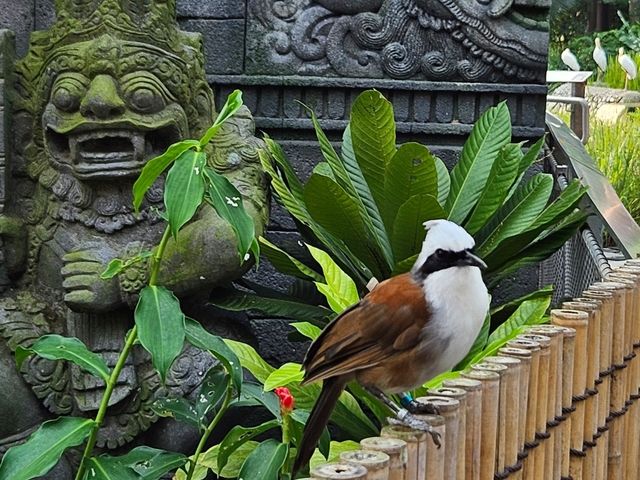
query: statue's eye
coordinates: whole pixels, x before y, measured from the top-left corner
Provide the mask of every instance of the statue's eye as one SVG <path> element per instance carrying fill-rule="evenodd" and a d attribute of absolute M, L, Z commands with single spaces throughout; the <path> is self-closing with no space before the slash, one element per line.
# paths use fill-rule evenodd
<path fill-rule="evenodd" d="M 154 112 L 162 108 L 162 99 L 154 93 L 151 89 L 142 87 L 135 90 L 130 96 L 130 101 L 133 108 L 141 112 Z"/>
<path fill-rule="evenodd" d="M 55 83 L 52 91 L 51 100 L 55 107 L 66 112 L 73 112 L 78 110 L 82 98 L 86 91 L 86 85 L 84 79 L 76 76 L 66 75 L 58 78 Z"/>
<path fill-rule="evenodd" d="M 164 92 L 164 88 L 160 81 L 151 75 L 139 72 L 136 74 L 129 74 L 122 79 L 122 88 L 126 99 L 131 109 L 139 113 L 148 114 L 156 113 L 162 110 L 166 105 Z"/>

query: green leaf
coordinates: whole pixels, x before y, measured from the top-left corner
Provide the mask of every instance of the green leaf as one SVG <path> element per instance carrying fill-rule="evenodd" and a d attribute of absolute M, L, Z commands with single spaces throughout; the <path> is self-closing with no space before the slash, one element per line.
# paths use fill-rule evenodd
<path fill-rule="evenodd" d="M 242 390 L 243 375 L 241 362 L 236 354 L 222 338 L 210 333 L 197 321 L 187 317 L 185 320 L 185 332 L 186 338 L 189 343 L 202 350 L 208 351 L 222 363 L 231 376 L 231 382 L 237 393 Z"/>
<path fill-rule="evenodd" d="M 519 185 L 527 171 L 538 158 L 544 146 L 545 138 L 543 135 L 534 145 L 532 145 L 526 153 L 521 157 L 518 168 L 517 179 L 513 184 L 507 196 L 509 199 Z"/>
<path fill-rule="evenodd" d="M 188 150 L 178 158 L 168 173 L 164 190 L 164 200 L 168 221 L 172 234 L 176 238 L 180 228 L 192 219 L 196 211 L 202 202 L 205 190 L 204 169 L 206 162 L 206 153 Z"/>
<path fill-rule="evenodd" d="M 372 412 L 380 424 L 385 424 L 388 418 L 393 416 L 392 410 L 388 407 L 378 398 L 373 395 L 359 384 L 357 381 L 353 381 L 348 384 L 348 389 L 354 397 Z"/>
<path fill-rule="evenodd" d="M 226 101 L 215 120 L 213 124 L 205 133 L 199 142 L 200 147 L 206 146 L 217 133 L 222 126 L 242 105 L 242 92 L 239 90 L 235 90 L 228 96 Z"/>
<path fill-rule="evenodd" d="M 304 375 L 300 364 L 296 363 L 286 363 L 271 373 L 264 383 L 264 390 L 269 391 L 282 386 L 287 386 L 291 383 L 296 382 L 302 382 Z"/>
<path fill-rule="evenodd" d="M 167 473 L 185 464 L 187 459 L 183 454 L 161 450 L 145 446 L 135 448 L 125 455 L 114 457 L 104 455 L 90 458 L 89 473 L 85 478 L 89 480 L 159 480 Z"/>
<path fill-rule="evenodd" d="M 110 457 L 102 454 L 100 457 L 89 457 L 87 465 L 87 470 L 84 477 L 84 480 L 139 480 L 139 476 L 130 468 L 123 465 L 117 461 L 117 457 Z"/>
<path fill-rule="evenodd" d="M 272 391 L 265 392 L 262 385 L 248 382 L 243 384 L 243 389 L 240 398 L 231 405 L 240 407 L 247 406 L 264 406 L 276 419 L 281 420 L 280 404 L 277 396 Z"/>
<path fill-rule="evenodd" d="M 340 462 L 340 455 L 345 452 L 360 450 L 360 444 L 351 440 L 341 442 L 335 441 L 331 441 L 330 444 L 329 456 L 325 459 L 318 449 L 316 450 L 310 460 L 310 468 L 312 469 L 326 463 Z"/>
<path fill-rule="evenodd" d="M 321 333 L 322 329 L 308 322 L 296 322 L 289 324 L 293 327 L 301 334 L 306 337 L 312 339 L 310 340 L 315 340 Z"/>
<path fill-rule="evenodd" d="M 104 360 L 98 355 L 87 348 L 85 344 L 75 337 L 65 337 L 55 334 L 51 334 L 40 337 L 29 349 L 18 345 L 15 353 L 17 366 L 20 368 L 25 358 L 35 353 L 43 358 L 51 360 L 68 360 L 95 376 L 102 378 L 106 383 L 109 379 L 110 371 Z"/>
<path fill-rule="evenodd" d="M 205 167 L 205 174 L 207 180 L 205 200 L 214 208 L 220 217 L 227 221 L 235 232 L 238 242 L 238 250 L 241 261 L 247 260 L 248 252 L 254 249 L 254 252 L 259 250 L 255 236 L 255 225 L 253 220 L 246 211 L 244 207 L 242 197 L 234 185 L 225 177 L 217 173 L 209 167 Z"/>
<path fill-rule="evenodd" d="M 275 369 L 265 361 L 262 358 L 253 347 L 244 343 L 228 339 L 224 339 L 225 344 L 236 354 L 242 366 L 248 370 L 259 382 L 264 383 L 268 377 Z"/>
<path fill-rule="evenodd" d="M 548 285 L 535 291 L 509 301 L 501 304 L 489 310 L 492 317 L 505 311 L 509 311 L 511 315 L 524 301 L 533 300 L 550 297 L 553 295 L 553 285 Z"/>
<path fill-rule="evenodd" d="M 423 223 L 428 220 L 445 218 L 446 214 L 434 196 L 425 194 L 412 196 L 397 211 L 393 224 L 392 247 L 396 258 L 407 258 L 419 253 L 426 234 Z"/>
<path fill-rule="evenodd" d="M 453 371 L 458 371 L 463 370 L 469 366 L 472 359 L 486 347 L 488 341 L 490 328 L 491 324 L 491 315 L 488 313 L 484 321 L 481 329 L 469 352 L 462 361 L 457 364 Z"/>
<path fill-rule="evenodd" d="M 426 391 L 434 389 L 441 387 L 443 382 L 447 380 L 451 380 L 459 377 L 461 372 L 455 371 L 448 371 L 442 373 L 426 382 L 423 387 Z"/>
<path fill-rule="evenodd" d="M 304 189 L 304 197 L 307 208 L 313 219 L 321 225 L 332 234 L 344 241 L 350 251 L 371 268 L 375 275 L 381 276 L 385 266 L 384 260 L 377 257 L 375 252 L 377 248 L 374 239 L 370 236 L 360 212 L 357 201 L 348 195 L 346 191 L 331 179 L 322 175 L 312 174 Z"/>
<path fill-rule="evenodd" d="M 239 478 L 255 480 L 278 480 L 280 477 L 280 470 L 287 458 L 289 446 L 273 439 L 269 439 L 259 444 L 249 455 L 242 466 L 239 474 Z"/>
<path fill-rule="evenodd" d="M 278 180 L 278 184 L 288 191 L 292 202 L 302 202 L 303 184 L 297 176 L 294 169 L 281 146 L 265 134 L 264 139 L 267 149 L 266 151 L 260 149 L 259 153 L 264 170 L 274 179 Z M 280 191 L 276 190 L 280 196 Z"/>
<path fill-rule="evenodd" d="M 256 310 L 268 315 L 297 319 L 304 319 L 318 326 L 324 326 L 327 322 L 328 317 L 332 315 L 331 311 L 323 307 L 290 300 L 284 300 L 276 298 L 264 297 L 238 291 L 228 291 L 227 293 L 218 295 L 211 299 L 211 303 L 216 306 L 231 311 L 237 311 Z"/>
<path fill-rule="evenodd" d="M 163 382 L 172 363 L 182 350 L 185 336 L 185 317 L 180 308 L 179 302 L 172 292 L 162 286 L 148 285 L 141 290 L 138 303 L 135 310 L 135 320 L 138 330 L 138 336 L 141 344 L 151 354 L 153 366 L 158 370 Z"/>
<path fill-rule="evenodd" d="M 398 262 L 394 268 L 393 275 L 397 275 L 408 272 L 412 268 L 418 257 L 418 253 Z"/>
<path fill-rule="evenodd" d="M 306 245 L 314 259 L 320 264 L 327 284 L 315 282 L 318 289 L 327 299 L 332 309 L 338 313 L 359 301 L 359 298 L 356 285 L 353 281 L 333 260 L 327 253 L 310 245 Z"/>
<path fill-rule="evenodd" d="M 124 268 L 124 261 L 118 258 L 115 258 L 110 261 L 104 271 L 100 275 L 100 279 L 110 279 L 119 274 Z"/>
<path fill-rule="evenodd" d="M 139 176 L 133 186 L 133 193 L 134 199 L 133 204 L 136 211 L 140 210 L 139 209 L 145 194 L 155 181 L 166 169 L 170 164 L 190 149 L 200 146 L 198 140 L 186 140 L 170 145 L 163 154 L 148 161 L 143 168 Z"/>
<path fill-rule="evenodd" d="M 70 417 L 60 417 L 54 420 L 44 422 L 23 444 L 10 448 L 4 455 L 0 464 L 0 478 L 10 480 L 27 480 L 45 475 L 58 461 L 66 449 L 80 445 L 87 437 L 94 426 L 94 421 L 90 419 Z"/>
<path fill-rule="evenodd" d="M 355 192 L 355 198 L 358 200 L 362 215 L 369 230 L 374 237 L 387 263 L 388 269 L 392 266 L 394 261 L 390 243 L 386 229 L 380 213 L 379 206 L 374 199 L 367 183 L 364 177 L 354 153 L 351 135 L 351 126 L 348 124 L 343 134 L 343 141 L 341 151 L 342 160 L 352 185 Z"/>
<path fill-rule="evenodd" d="M 158 415 L 162 417 L 172 417 L 181 422 L 194 426 L 198 428 L 202 428 L 201 418 L 198 413 L 194 405 L 186 399 L 181 397 L 176 398 L 158 398 L 151 406 L 152 410 Z"/>
<path fill-rule="evenodd" d="M 217 465 L 218 471 L 222 471 L 226 465 L 231 455 L 242 445 L 265 432 L 274 428 L 277 428 L 281 425 L 277 419 L 274 419 L 253 427 L 245 427 L 237 425 L 231 429 L 220 443 L 217 458 Z"/>
<path fill-rule="evenodd" d="M 438 194 L 438 179 L 435 158 L 425 146 L 417 143 L 406 143 L 400 147 L 387 165 L 384 178 L 384 190 L 385 202 L 381 209 L 387 230 L 391 230 L 399 208 L 411 198 L 418 195 L 428 195 L 437 198 Z"/>
<path fill-rule="evenodd" d="M 540 173 L 531 178 L 529 182 L 517 189 L 513 196 L 502 206 L 486 226 L 482 229 L 478 235 L 482 240 L 477 248 L 478 253 L 482 258 L 492 252 L 501 242 L 510 237 L 521 233 L 527 229 L 545 207 L 549 199 L 553 186 L 553 179 L 551 175 Z"/>
<path fill-rule="evenodd" d="M 498 106 L 488 109 L 478 120 L 463 147 L 461 158 L 451 172 L 451 187 L 446 205 L 449 215 L 448 219 L 461 225 L 479 198 L 486 184 L 493 165 L 502 147 L 508 143 L 511 137 L 511 128 L 510 115 L 506 103 L 502 101 Z"/>
<path fill-rule="evenodd" d="M 451 185 L 451 181 L 448 169 L 442 160 L 438 157 L 434 157 L 437 174 L 438 184 L 438 201 L 440 205 L 444 208 L 446 204 L 447 199 L 449 195 Z"/>
<path fill-rule="evenodd" d="M 223 398 L 228 388 L 232 388 L 231 383 L 231 375 L 223 368 L 223 364 L 218 364 L 209 369 L 203 381 L 195 402 L 196 410 L 202 424 L 206 424 L 206 417 L 210 411 L 215 410 Z"/>
<path fill-rule="evenodd" d="M 292 425 L 294 432 L 292 442 L 298 447 L 303 436 L 304 428 L 310 415 L 310 412 L 305 410 L 296 409 L 291 412 Z M 330 444 L 331 438 L 327 427 L 325 425 L 318 443 L 318 448 L 322 454 L 328 456 L 330 452 Z"/>
<path fill-rule="evenodd" d="M 385 168 L 396 152 L 396 137 L 394 116 L 391 104 L 380 92 L 373 90 L 367 90 L 359 95 L 352 105 L 350 125 L 351 138 L 356 159 L 377 205 L 383 205 L 385 201 L 384 181 L 385 175 Z"/>
<path fill-rule="evenodd" d="M 214 473 L 222 478 L 236 479 L 239 477 L 240 469 L 248 456 L 252 452 L 257 448 L 259 442 L 251 441 L 247 441 L 235 450 L 230 456 L 227 461 L 225 468 L 219 471 L 217 467 L 217 458 L 219 451 L 219 445 L 216 445 L 210 449 L 201 456 L 200 463 L 213 471 Z"/>
<path fill-rule="evenodd" d="M 485 223 L 497 210 L 502 205 L 508 194 L 511 186 L 515 180 L 520 159 L 522 155 L 519 144 L 508 144 L 500 150 L 499 155 L 494 163 L 484 189 L 469 219 L 463 227 L 472 235 L 479 231 Z"/>

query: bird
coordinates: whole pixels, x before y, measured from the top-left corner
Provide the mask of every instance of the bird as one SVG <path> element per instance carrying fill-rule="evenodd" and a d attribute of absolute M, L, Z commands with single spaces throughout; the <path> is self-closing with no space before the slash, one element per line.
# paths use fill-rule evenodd
<path fill-rule="evenodd" d="M 565 48 L 561 54 L 561 59 L 564 64 L 574 71 L 579 71 L 581 68 L 577 58 L 571 51 L 569 48 Z"/>
<path fill-rule="evenodd" d="M 410 271 L 382 281 L 357 303 L 343 312 L 328 325 L 310 346 L 303 361 L 304 375 L 302 385 L 322 380 L 324 385 L 307 421 L 294 466 L 294 474 L 308 463 L 332 411 L 347 383 L 355 380 L 387 404 L 397 416 L 391 421 L 428 431 L 438 445 L 438 434 L 413 414 L 430 412 L 428 406 L 419 411 L 417 402 L 407 402 L 402 409 L 385 395 L 410 391 L 443 372 L 450 370 L 465 357 L 471 348 L 486 318 L 490 299 L 480 271 L 487 266 L 474 252 L 475 240 L 460 225 L 444 219 L 426 221 L 423 225 L 427 231 L 419 254 Z"/>
<path fill-rule="evenodd" d="M 622 68 L 626 73 L 624 89 L 627 90 L 629 80 L 634 80 L 637 76 L 637 66 L 632 58 L 627 54 L 625 54 L 623 47 L 619 47 L 618 61 Z"/>
<path fill-rule="evenodd" d="M 595 41 L 595 46 L 592 55 L 593 59 L 596 64 L 598 68 L 598 82 L 601 82 L 602 75 L 607 69 L 608 64 L 606 51 L 602 47 L 600 38 L 596 36 Z"/>

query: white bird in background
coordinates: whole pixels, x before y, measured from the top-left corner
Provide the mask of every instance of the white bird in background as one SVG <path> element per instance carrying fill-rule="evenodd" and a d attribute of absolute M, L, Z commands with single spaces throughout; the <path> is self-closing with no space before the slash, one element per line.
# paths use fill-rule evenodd
<path fill-rule="evenodd" d="M 625 84 L 624 89 L 626 90 L 628 86 L 628 81 L 637 78 L 637 66 L 634 61 L 629 55 L 624 53 L 624 48 L 620 46 L 618 56 L 618 61 L 622 68 L 626 73 Z"/>
<path fill-rule="evenodd" d="M 602 82 L 602 76 L 607 69 L 608 64 L 606 51 L 602 47 L 600 38 L 596 37 L 595 40 L 595 47 L 592 55 L 593 59 L 597 65 L 598 69 L 598 83 Z"/>
<path fill-rule="evenodd" d="M 579 71 L 581 68 L 577 58 L 570 50 L 571 49 L 567 48 L 561 53 L 561 59 L 564 64 L 574 71 Z"/>

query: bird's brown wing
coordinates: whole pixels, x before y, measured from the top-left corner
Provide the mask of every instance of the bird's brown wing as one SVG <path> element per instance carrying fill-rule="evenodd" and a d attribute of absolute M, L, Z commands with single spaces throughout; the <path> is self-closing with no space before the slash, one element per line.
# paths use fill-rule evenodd
<path fill-rule="evenodd" d="M 419 342 L 421 332 L 430 316 L 421 286 L 414 281 L 409 273 L 391 278 L 381 283 L 359 303 L 346 311 L 329 324 L 311 346 L 304 361 L 306 383 L 340 375 L 344 375 L 379 364 L 394 353 L 411 348 Z"/>

